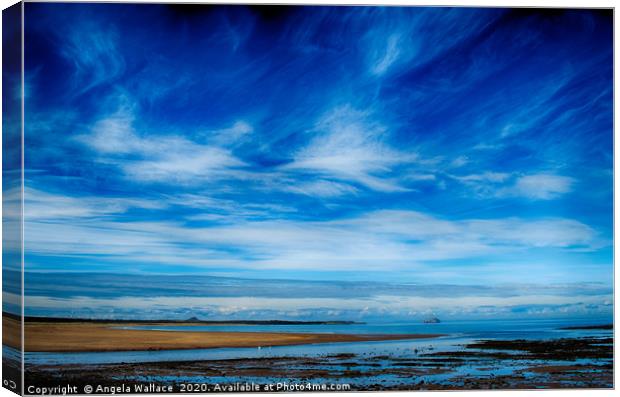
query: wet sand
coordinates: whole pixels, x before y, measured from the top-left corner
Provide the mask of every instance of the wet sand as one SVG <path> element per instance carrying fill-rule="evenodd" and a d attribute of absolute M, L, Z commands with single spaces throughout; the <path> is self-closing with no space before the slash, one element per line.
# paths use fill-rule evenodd
<path fill-rule="evenodd" d="M 67 382 L 81 388 L 84 384 L 123 385 L 133 386 L 153 382 L 159 385 L 171 385 L 176 392 L 181 391 L 180 384 L 194 382 L 213 386 L 224 379 L 227 384 L 233 385 L 237 382 L 255 382 L 259 384 L 272 384 L 276 382 L 304 383 L 346 383 L 354 390 L 465 390 L 490 389 L 581 388 L 613 388 L 613 340 L 609 338 L 568 338 L 547 341 L 505 340 L 481 341 L 465 346 L 465 350 L 434 352 L 431 348 L 401 356 L 366 354 L 340 354 L 315 357 L 275 357 L 194 361 L 77 365 L 79 364 L 26 366 L 26 377 L 32 385 L 53 387 Z"/>
<path fill-rule="evenodd" d="M 193 349 L 232 347 L 260 347 L 342 342 L 378 341 L 429 338 L 441 336 L 436 334 L 402 334 L 370 335 L 306 333 L 250 332 L 218 332 L 164 331 L 125 329 L 119 328 L 133 325 L 129 323 L 75 323 L 25 322 L 25 350 L 29 352 L 87 352 Z M 3 344 L 18 348 L 20 342 L 12 335 L 19 335 L 20 322 L 6 317 L 3 320 Z M 142 323 L 136 325 L 146 325 Z"/>

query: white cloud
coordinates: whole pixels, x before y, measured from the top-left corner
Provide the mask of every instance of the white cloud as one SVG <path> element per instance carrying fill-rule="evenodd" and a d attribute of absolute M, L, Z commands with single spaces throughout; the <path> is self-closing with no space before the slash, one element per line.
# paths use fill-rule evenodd
<path fill-rule="evenodd" d="M 574 178 L 552 174 L 542 173 L 515 177 L 514 174 L 494 172 L 486 172 L 478 174 L 473 174 L 462 176 L 451 175 L 451 177 L 468 187 L 476 194 L 483 197 L 522 197 L 534 200 L 550 200 L 555 199 L 571 191 L 576 181 Z"/>
<path fill-rule="evenodd" d="M 185 220 L 205 220 L 214 222 L 210 227 L 188 227 L 182 217 L 175 222 L 125 222 L 97 219 L 102 214 L 98 211 L 122 210 L 129 205 L 145 205 L 141 203 L 119 201 L 110 203 L 97 210 L 97 202 L 86 208 L 77 207 L 78 214 L 64 211 L 73 201 L 67 200 L 51 206 L 53 213 L 70 217 L 74 221 L 27 218 L 27 242 L 30 252 L 63 256 L 106 255 L 110 259 L 117 258 L 125 262 L 149 262 L 206 267 L 278 268 L 336 270 L 356 270 L 417 269 L 424 263 L 431 261 L 505 254 L 514 255 L 537 248 L 595 250 L 606 245 L 592 228 L 575 220 L 556 218 L 529 220 L 516 218 L 485 220 L 476 219 L 453 221 L 418 212 L 389 210 L 375 211 L 344 219 L 319 221 L 285 220 L 263 215 L 276 209 L 247 206 L 228 208 L 220 203 L 201 203 L 191 200 L 197 207 L 213 205 L 221 207 L 224 217 L 214 217 L 213 208 L 204 207 L 204 213 L 189 216 Z"/>
<path fill-rule="evenodd" d="M 520 177 L 512 188 L 505 193 L 526 197 L 531 199 L 548 200 L 554 199 L 571 191 L 575 181 L 573 178 L 550 174 L 534 174 Z"/>
<path fill-rule="evenodd" d="M 464 185 L 477 196 L 484 197 L 493 197 L 497 195 L 498 190 L 501 190 L 506 181 L 510 179 L 511 175 L 512 174 L 496 172 L 485 172 L 483 173 L 460 176 L 452 175 L 450 176 Z"/>
<path fill-rule="evenodd" d="M 83 135 L 76 137 L 79 141 L 104 154 L 126 154 L 135 151 L 144 150 L 141 140 L 135 133 L 132 126 L 134 120 L 133 111 L 130 104 L 124 103 L 116 112 L 111 115 L 96 122 L 88 135 Z"/>
<path fill-rule="evenodd" d="M 411 173 L 413 174 L 405 175 L 404 179 L 412 181 L 434 181 L 437 179 L 436 175 L 432 174 L 418 173 Z"/>
<path fill-rule="evenodd" d="M 563 248 L 573 246 L 584 246 L 597 249 L 596 232 L 588 226 L 575 220 L 563 219 L 548 219 L 527 221 L 516 219 L 492 220 L 475 220 L 466 222 L 463 234 L 471 236 L 475 236 L 482 241 L 489 241 L 494 244 L 515 246 L 542 247 L 550 247 Z"/>
<path fill-rule="evenodd" d="M 391 148 L 385 141 L 387 134 L 385 127 L 378 123 L 370 120 L 370 113 L 354 109 L 348 105 L 336 109 L 324 116 L 315 126 L 316 136 L 308 145 L 297 152 L 292 163 L 284 167 L 285 170 L 308 170 L 334 178 L 357 183 L 374 190 L 390 192 L 407 190 L 395 180 L 386 175 L 396 166 L 415 161 L 418 156 L 414 153 L 404 153 Z"/>
<path fill-rule="evenodd" d="M 295 193 L 302 194 L 314 197 L 335 197 L 347 195 L 355 195 L 359 190 L 350 185 L 326 180 L 317 180 L 317 181 L 297 183 L 285 186 L 283 190 Z"/>
<path fill-rule="evenodd" d="M 181 183 L 192 183 L 198 180 L 210 180 L 230 177 L 237 168 L 243 167 L 246 163 L 234 156 L 230 149 L 211 143 L 197 143 L 179 135 L 140 134 L 133 126 L 135 120 L 133 108 L 125 103 L 113 114 L 98 121 L 88 135 L 81 135 L 77 139 L 102 155 L 101 161 L 117 165 L 131 180 L 146 182 Z M 251 131 L 251 126 L 242 122 L 236 122 L 230 129 L 216 131 L 214 141 L 229 144 Z"/>
<path fill-rule="evenodd" d="M 122 168 L 127 176 L 136 181 L 155 182 L 191 183 L 197 180 L 210 180 L 223 178 L 229 175 L 227 171 L 231 168 L 240 167 L 245 164 L 229 152 L 220 148 L 200 145 L 187 141 L 178 140 L 174 138 L 162 138 L 160 143 L 167 146 L 166 150 L 161 152 L 157 155 L 149 156 L 149 160 L 133 161 L 123 164 Z"/>
<path fill-rule="evenodd" d="M 472 174 L 455 178 L 461 181 L 466 183 L 473 182 L 487 182 L 498 183 L 506 181 L 511 175 L 507 173 L 489 172 L 479 174 Z"/>
<path fill-rule="evenodd" d="M 236 121 L 231 127 L 213 131 L 209 132 L 210 137 L 210 141 L 214 144 L 222 146 L 236 145 L 243 141 L 247 137 L 253 132 L 253 127 L 245 121 Z"/>
<path fill-rule="evenodd" d="M 117 32 L 110 27 L 94 26 L 87 26 L 83 23 L 77 22 L 68 26 L 75 26 L 68 31 L 63 31 L 62 38 L 64 45 L 61 49 L 61 53 L 67 60 L 73 64 L 75 81 L 79 93 L 83 93 L 95 87 L 108 82 L 120 76 L 125 70 L 125 61 L 119 51 L 118 46 L 119 37 Z"/>
<path fill-rule="evenodd" d="M 26 187 L 24 190 L 24 216 L 26 221 L 59 220 L 75 220 L 81 218 L 88 218 L 109 216 L 122 214 L 131 208 L 158 209 L 164 208 L 166 204 L 159 201 L 143 199 L 108 197 L 89 196 L 83 197 L 76 197 L 57 195 L 31 188 Z"/>
<path fill-rule="evenodd" d="M 463 166 L 469 163 L 470 159 L 466 156 L 459 156 L 455 158 L 454 158 L 451 163 L 450 162 L 451 167 L 458 168 Z"/>
<path fill-rule="evenodd" d="M 178 184 L 197 184 L 227 179 L 244 180 L 257 189 L 282 190 L 299 194 L 322 197 L 335 197 L 358 193 L 359 184 L 371 190 L 386 192 L 395 192 L 411 190 L 402 184 L 408 180 L 396 176 L 396 168 L 416 165 L 429 166 L 428 160 L 419 159 L 418 153 L 396 150 L 387 143 L 389 133 L 383 125 L 375 121 L 370 111 L 361 111 L 348 106 L 339 107 L 323 116 L 315 125 L 312 131 L 313 138 L 303 147 L 295 152 L 291 163 L 276 168 L 269 172 L 259 172 L 234 154 L 233 150 L 245 142 L 255 129 L 248 123 L 239 119 L 227 128 L 198 132 L 191 141 L 186 135 L 164 134 L 140 131 L 136 126 L 136 106 L 128 96 L 120 94 L 116 100 L 120 103 L 116 110 L 96 122 L 87 134 L 78 135 L 75 139 L 98 153 L 97 161 L 118 167 L 126 177 L 138 182 Z M 308 182 L 309 173 L 313 174 Z"/>
<path fill-rule="evenodd" d="M 483 29 L 488 22 L 485 18 L 478 17 L 448 10 L 437 11 L 432 9 L 418 10 L 414 13 L 404 8 L 401 13 L 395 14 L 391 13 L 390 18 L 386 19 L 381 17 L 382 10 L 374 10 L 369 14 L 370 18 L 368 25 L 360 28 L 364 33 L 360 39 L 360 51 L 366 54 L 369 72 L 374 75 L 380 76 L 400 67 L 411 70 L 426 63 L 445 51 L 449 50 L 451 46 Z M 450 36 L 451 40 L 447 43 L 445 38 Z M 451 83 L 454 79 L 445 79 Z"/>
<path fill-rule="evenodd" d="M 387 39 L 384 48 L 376 54 L 371 70 L 373 74 L 380 75 L 384 74 L 389 68 L 393 64 L 398 60 L 400 53 L 400 46 L 402 45 L 400 35 L 396 34 L 391 34 Z"/>

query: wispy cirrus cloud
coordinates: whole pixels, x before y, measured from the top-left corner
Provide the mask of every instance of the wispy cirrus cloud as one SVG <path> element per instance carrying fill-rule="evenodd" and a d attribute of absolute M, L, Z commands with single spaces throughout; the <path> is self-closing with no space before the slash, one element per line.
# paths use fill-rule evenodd
<path fill-rule="evenodd" d="M 472 174 L 460 176 L 454 175 L 449 176 L 462 184 L 468 191 L 480 197 L 489 199 L 498 198 L 522 198 L 530 200 L 553 200 L 558 198 L 571 192 L 576 182 L 575 178 L 548 173 L 541 173 L 526 175 L 516 175 L 508 173 L 494 172 L 486 172 L 479 174 Z"/>
<path fill-rule="evenodd" d="M 127 177 L 135 181 L 160 183 L 194 183 L 200 181 L 219 179 L 226 176 L 230 171 L 241 167 L 246 164 L 226 147 L 252 131 L 251 126 L 244 122 L 235 122 L 232 127 L 212 132 L 213 142 L 201 143 L 191 140 L 182 135 L 167 135 L 148 132 L 138 132 L 135 128 L 135 107 L 125 99 L 114 113 L 97 121 L 89 134 L 78 136 L 78 140 L 98 153 L 102 162 L 114 164 L 120 168 Z"/>
<path fill-rule="evenodd" d="M 450 50 L 454 43 L 461 43 L 471 37 L 480 33 L 489 23 L 485 18 L 479 18 L 468 12 L 455 12 L 455 10 L 441 10 L 429 8 L 418 12 L 404 8 L 389 20 L 381 17 L 385 10 L 377 9 L 368 12 L 368 19 L 373 22 L 362 38 L 360 45 L 362 51 L 366 52 L 370 71 L 374 75 L 381 76 L 393 69 L 400 69 L 401 73 L 405 67 L 409 70 L 420 67 L 429 62 L 442 53 Z M 443 38 L 448 35 L 452 38 L 449 42 Z"/>
<path fill-rule="evenodd" d="M 236 121 L 231 127 L 213 131 L 210 131 L 208 134 L 210 141 L 219 146 L 238 145 L 253 132 L 253 127 L 248 123 L 244 121 Z"/>
<path fill-rule="evenodd" d="M 393 177 L 389 177 L 390 173 L 397 166 L 415 161 L 418 157 L 416 153 L 402 152 L 393 148 L 386 142 L 389 134 L 385 127 L 373 119 L 369 111 L 356 110 L 350 106 L 344 106 L 332 110 L 319 120 L 314 129 L 317 135 L 307 145 L 295 153 L 294 160 L 283 168 L 287 170 L 303 170 L 315 172 L 322 175 L 340 180 L 353 182 L 378 191 L 400 191 L 407 190 Z"/>
<path fill-rule="evenodd" d="M 394 64 L 399 59 L 400 53 L 401 40 L 401 36 L 397 34 L 391 34 L 387 39 L 385 44 L 385 48 L 375 54 L 374 60 L 373 64 L 371 68 L 372 73 L 380 75 L 386 72 L 392 64 Z M 402 46 L 406 48 L 406 46 Z"/>
<path fill-rule="evenodd" d="M 318 179 L 310 182 L 296 183 L 291 185 L 283 186 L 283 190 L 306 195 L 313 197 L 334 197 L 354 195 L 358 192 L 358 189 L 351 185 L 327 180 Z"/>
<path fill-rule="evenodd" d="M 507 189 L 499 194 L 516 195 L 532 199 L 545 200 L 549 200 L 557 198 L 564 194 L 569 193 L 573 188 L 576 182 L 574 178 L 564 176 L 542 173 L 544 174 L 537 174 L 521 176 L 516 181 L 513 187 Z"/>
<path fill-rule="evenodd" d="M 119 47 L 120 33 L 111 27 L 104 28 L 93 21 L 79 20 L 67 30 L 63 29 L 65 33 L 63 37 L 60 52 L 73 66 L 74 79 L 76 84 L 74 88 L 78 94 L 83 94 L 98 86 L 111 83 L 122 75 L 127 67 L 123 55 L 120 51 Z"/>
<path fill-rule="evenodd" d="M 530 219 L 509 218 L 501 219 L 472 219 L 450 220 L 428 214 L 407 210 L 387 210 L 371 211 L 335 220 L 296 220 L 289 217 L 296 209 L 270 204 L 240 205 L 232 201 L 186 196 L 171 197 L 166 200 L 167 205 L 182 205 L 196 210 L 173 221 L 140 221 L 124 218 L 123 214 L 130 208 L 140 208 L 157 212 L 162 209 L 157 202 L 146 200 L 74 198 L 32 192 L 32 207 L 27 212 L 30 252 L 36 255 L 72 256 L 83 257 L 101 255 L 112 261 L 154 262 L 208 269 L 224 264 L 241 268 L 262 269 L 313 269 L 327 272 L 341 270 L 417 269 L 435 261 L 493 256 L 547 249 L 559 251 L 592 251 L 610 244 L 589 226 L 575 220 L 556 218 Z M 39 204 L 47 201 L 47 211 Z"/>

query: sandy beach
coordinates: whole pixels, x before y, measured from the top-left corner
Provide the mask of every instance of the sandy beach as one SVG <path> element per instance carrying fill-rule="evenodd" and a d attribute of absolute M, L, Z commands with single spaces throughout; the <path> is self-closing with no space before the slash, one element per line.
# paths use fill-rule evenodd
<path fill-rule="evenodd" d="M 344 334 L 256 332 L 210 332 L 166 331 L 119 329 L 133 325 L 129 323 L 51 323 L 25 322 L 25 350 L 31 352 L 75 352 L 98 351 L 124 351 L 190 349 L 231 347 L 258 347 L 294 345 L 321 343 L 393 340 L 432 338 L 440 336 L 435 334 L 364 335 Z M 19 334 L 19 321 L 4 317 L 3 322 L 3 344 L 18 348 L 20 341 L 14 336 Z M 134 325 L 146 325 L 142 323 Z"/>

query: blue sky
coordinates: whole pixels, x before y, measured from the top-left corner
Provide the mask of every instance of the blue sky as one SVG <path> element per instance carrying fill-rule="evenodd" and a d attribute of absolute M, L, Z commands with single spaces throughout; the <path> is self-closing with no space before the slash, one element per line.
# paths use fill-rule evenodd
<path fill-rule="evenodd" d="M 205 317 L 300 318 L 418 317 L 433 312 L 449 316 L 598 316 L 612 313 L 612 11 L 590 11 L 368 7 L 245 7 L 27 3 L 26 8 L 26 155 L 25 225 L 27 314 L 108 316 L 181 316 L 179 305 Z M 55 288 L 61 282 L 76 288 Z M 172 292 L 161 283 L 179 287 Z"/>

